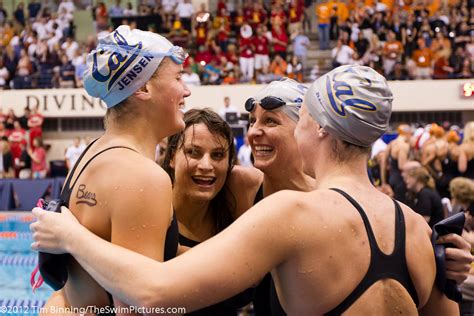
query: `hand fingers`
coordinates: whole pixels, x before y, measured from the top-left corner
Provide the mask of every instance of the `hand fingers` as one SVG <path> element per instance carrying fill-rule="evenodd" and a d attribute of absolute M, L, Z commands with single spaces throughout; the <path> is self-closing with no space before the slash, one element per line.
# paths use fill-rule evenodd
<path fill-rule="evenodd" d="M 43 212 L 44 212 L 44 210 L 38 207 L 36 207 L 32 209 L 32 213 L 37 219 L 39 215 Z"/>
<path fill-rule="evenodd" d="M 468 274 L 457 272 L 446 271 L 446 277 L 447 279 L 455 281 L 458 285 L 459 284 L 463 282 L 467 279 Z"/>
<path fill-rule="evenodd" d="M 471 264 L 473 260 L 473 257 L 469 251 L 466 251 L 462 249 L 454 248 L 446 248 L 446 258 L 449 260 L 459 261 L 464 263 Z"/>
<path fill-rule="evenodd" d="M 448 234 L 438 238 L 437 243 L 438 244 L 450 243 L 454 245 L 454 247 L 460 249 L 464 249 L 470 251 L 471 247 L 470 245 L 463 237 L 456 234 Z"/>
<path fill-rule="evenodd" d="M 73 216 L 73 215 L 70 210 L 66 207 L 65 206 L 61 206 L 61 213 L 66 215 L 69 216 Z"/>
<path fill-rule="evenodd" d="M 30 248 L 34 251 L 39 251 L 39 242 L 35 242 L 37 241 L 33 242 L 32 242 L 30 247 L 32 247 Z"/>
<path fill-rule="evenodd" d="M 30 231 L 34 233 L 37 229 L 37 224 L 38 226 L 37 222 L 34 222 L 30 224 L 29 227 Z"/>
<path fill-rule="evenodd" d="M 460 261 L 446 260 L 446 270 L 458 272 L 468 273 L 471 267 L 472 266 L 468 263 L 464 261 Z"/>

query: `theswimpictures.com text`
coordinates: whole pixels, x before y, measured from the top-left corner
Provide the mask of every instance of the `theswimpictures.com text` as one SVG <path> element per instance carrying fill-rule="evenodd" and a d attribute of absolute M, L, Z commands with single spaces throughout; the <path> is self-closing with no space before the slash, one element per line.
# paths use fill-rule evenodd
<path fill-rule="evenodd" d="M 149 307 L 129 306 L 125 307 L 115 306 L 98 307 L 94 306 L 80 307 L 61 307 L 51 306 L 47 307 L 33 306 L 0 306 L 0 314 L 16 314 L 20 313 L 24 314 L 33 313 L 67 314 L 75 314 L 82 315 L 86 314 L 123 313 L 157 314 L 186 314 L 186 308 L 182 307 Z"/>

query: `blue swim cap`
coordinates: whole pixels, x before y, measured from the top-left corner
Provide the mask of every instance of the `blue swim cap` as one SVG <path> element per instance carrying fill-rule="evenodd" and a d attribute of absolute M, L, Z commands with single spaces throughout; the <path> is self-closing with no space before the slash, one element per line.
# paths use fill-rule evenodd
<path fill-rule="evenodd" d="M 158 34 L 135 29 L 131 30 L 129 26 L 121 25 L 114 31 L 105 36 L 100 38 L 97 48 L 88 55 L 87 62 L 88 67 L 84 75 L 84 87 L 90 96 L 99 98 L 105 102 L 109 109 L 131 95 L 145 84 L 155 72 L 164 57 L 168 56 L 178 64 L 182 63 L 186 57 L 182 48 L 173 45 L 164 37 Z"/>

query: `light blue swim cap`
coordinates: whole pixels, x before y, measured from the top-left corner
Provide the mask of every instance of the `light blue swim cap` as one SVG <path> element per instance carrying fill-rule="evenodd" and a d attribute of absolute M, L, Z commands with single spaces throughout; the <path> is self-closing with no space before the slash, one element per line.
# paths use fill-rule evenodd
<path fill-rule="evenodd" d="M 168 56 L 178 64 L 183 62 L 186 57 L 182 48 L 173 45 L 164 37 L 158 34 L 135 29 L 131 30 L 128 25 L 121 25 L 114 31 L 99 39 L 98 47 L 87 56 L 87 69 L 84 75 L 84 87 L 90 96 L 99 98 L 105 102 L 109 109 L 127 98 L 144 85 L 156 71 L 164 57 Z"/>

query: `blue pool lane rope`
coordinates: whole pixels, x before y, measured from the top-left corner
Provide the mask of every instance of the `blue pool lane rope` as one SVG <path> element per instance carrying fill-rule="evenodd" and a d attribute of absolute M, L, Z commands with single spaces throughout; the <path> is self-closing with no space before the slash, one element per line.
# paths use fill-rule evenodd
<path fill-rule="evenodd" d="M 34 266 L 38 263 L 38 259 L 36 255 L 0 255 L 0 266 Z"/>

